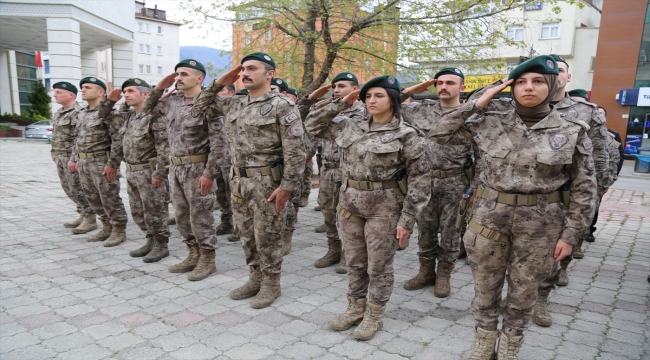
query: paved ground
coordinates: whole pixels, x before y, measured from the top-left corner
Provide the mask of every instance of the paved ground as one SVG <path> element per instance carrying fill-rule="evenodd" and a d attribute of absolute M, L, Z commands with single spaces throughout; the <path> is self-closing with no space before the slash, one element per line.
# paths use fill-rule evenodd
<path fill-rule="evenodd" d="M 385 327 L 372 341 L 360 342 L 351 337 L 352 330 L 333 333 L 325 323 L 345 308 L 346 277 L 333 272 L 333 268 L 317 269 L 311 264 L 325 252 L 325 237 L 312 231 L 322 216 L 312 210 L 317 192 L 312 193 L 310 206 L 301 210 L 293 250 L 283 263 L 282 296 L 268 309 L 253 310 L 246 301 L 233 301 L 227 297 L 228 292 L 244 283 L 247 276 L 241 245 L 219 238 L 217 273 L 202 282 L 188 282 L 185 275 L 167 273 L 167 267 L 185 257 L 185 250 L 174 227 L 170 257 L 151 265 L 128 256 L 128 251 L 138 247 L 144 237 L 131 222 L 128 228 L 128 241 L 113 249 L 85 241 L 85 235 L 72 235 L 61 224 L 75 216 L 73 207 L 60 188 L 53 164 L 48 159 L 49 145 L 36 142 L 0 141 L 0 359 L 73 359 L 283 359 L 287 358 L 352 359 L 457 359 L 468 353 L 472 345 L 473 316 L 467 311 L 474 293 L 469 267 L 461 260 L 452 278 L 452 295 L 446 299 L 434 298 L 431 288 L 407 293 L 401 285 L 417 272 L 416 243 L 395 257 L 396 284 L 384 321 Z M 572 264 L 570 285 L 551 294 L 552 308 L 555 323 L 550 329 L 531 325 L 520 358 L 524 359 L 649 359 L 650 328 L 648 320 L 650 260 L 650 179 L 631 173 L 627 167 L 624 175 L 633 189 L 613 189 L 605 196 L 595 243 L 588 245 L 585 258 Z M 126 190 L 122 179 L 122 199 L 127 200 Z"/>

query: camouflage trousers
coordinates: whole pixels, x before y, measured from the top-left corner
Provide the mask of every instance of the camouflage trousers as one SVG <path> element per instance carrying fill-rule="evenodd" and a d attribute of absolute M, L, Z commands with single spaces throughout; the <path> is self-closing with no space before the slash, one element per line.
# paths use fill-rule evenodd
<path fill-rule="evenodd" d="M 259 266 L 262 271 L 268 273 L 280 273 L 283 257 L 283 245 L 281 239 L 281 232 L 286 225 L 287 213 L 291 200 L 289 200 L 283 212 L 278 213 L 275 208 L 275 201 L 269 202 L 267 200 L 275 189 L 280 185 L 280 181 L 274 181 L 268 176 L 257 175 L 249 178 L 233 177 L 230 182 L 232 195 L 237 199 L 233 201 L 233 213 L 240 232 L 240 237 L 245 255 L 246 264 L 250 266 Z"/>
<path fill-rule="evenodd" d="M 168 222 L 168 181 L 165 179 L 160 187 L 156 188 L 152 183 L 152 172 L 150 169 L 138 171 L 132 171 L 127 168 L 126 174 L 127 188 L 132 217 L 137 226 L 147 235 L 157 235 L 169 238 L 170 234 Z"/>
<path fill-rule="evenodd" d="M 577 248 L 581 248 L 585 237 L 588 233 L 582 236 L 579 240 L 577 245 L 573 247 L 572 254 L 566 257 L 559 262 L 558 263 L 554 263 L 553 268 L 548 277 L 540 284 L 539 289 L 539 293 L 546 295 L 550 293 L 556 286 L 559 279 L 560 270 L 564 269 L 566 270 L 568 266 L 573 259 L 573 252 Z M 596 197 L 595 210 L 600 206 L 600 198 Z"/>
<path fill-rule="evenodd" d="M 289 200 L 286 205 L 284 212 L 286 213 L 286 219 L 285 230 L 293 232 L 295 230 L 295 226 L 297 222 L 298 213 L 302 191 L 301 190 L 301 184 L 297 184 L 292 192 Z"/>
<path fill-rule="evenodd" d="M 314 160 L 310 159 L 305 165 L 305 169 L 302 176 L 301 189 L 301 195 L 303 198 L 309 196 L 311 192 L 312 186 L 312 177 L 314 170 L 313 171 Z"/>
<path fill-rule="evenodd" d="M 338 225 L 344 248 L 348 272 L 348 295 L 355 299 L 366 298 L 372 303 L 383 306 L 388 302 L 392 293 L 394 281 L 393 259 L 399 244 L 396 238 L 396 227 L 401 214 L 404 196 L 396 193 L 394 189 L 380 190 L 359 190 L 342 185 L 340 195 L 339 204 L 342 208 L 363 219 L 349 219 L 337 213 Z"/>
<path fill-rule="evenodd" d="M 334 169 L 328 169 L 323 165 L 320 170 L 320 177 L 319 182 L 320 182 L 318 198 L 318 203 L 321 208 L 321 211 L 323 215 L 327 233 L 326 232 L 327 238 L 339 241 L 340 239 L 338 233 L 337 226 L 336 211 L 333 207 L 335 185 L 335 181 L 342 180 L 342 173 L 340 169 L 332 168 Z"/>
<path fill-rule="evenodd" d="M 217 239 L 215 231 L 213 211 L 216 198 L 215 192 L 216 182 L 213 184 L 213 188 L 206 195 L 202 195 L 198 185 L 199 179 L 202 175 L 205 168 L 206 162 L 183 165 L 170 165 L 169 178 L 171 193 L 171 198 L 175 211 L 176 225 L 186 244 L 193 247 L 198 247 L 208 250 L 215 250 Z"/>
<path fill-rule="evenodd" d="M 538 197 L 538 204 L 534 206 L 512 206 L 496 202 L 498 192 L 491 190 L 487 199 L 478 199 L 474 210 L 473 221 L 484 227 L 510 236 L 510 241 L 504 242 L 489 239 L 468 228 L 464 237 L 465 246 L 475 285 L 475 293 L 471 308 L 474 314 L 476 326 L 488 330 L 497 330 L 503 281 L 508 281 L 506 307 L 503 312 L 503 331 L 509 336 L 520 336 L 528 326 L 536 299 L 539 284 L 550 274 L 554 261 L 553 256 L 555 246 L 562 232 L 564 219 L 564 205 L 559 203 L 548 204 L 542 195 Z"/>
<path fill-rule="evenodd" d="M 61 186 L 68 198 L 74 202 L 76 206 L 76 211 L 81 214 L 93 214 L 94 212 L 90 206 L 84 194 L 80 180 L 79 173 L 71 173 L 66 166 L 71 156 L 63 154 L 59 154 L 55 156 L 58 175 L 60 180 Z"/>
<path fill-rule="evenodd" d="M 436 259 L 441 262 L 453 263 L 457 261 L 460 249 L 460 230 L 455 225 L 460 201 L 464 192 L 469 186 L 469 181 L 463 176 L 440 179 L 431 177 L 431 196 L 430 200 L 419 216 L 417 223 L 419 232 L 418 243 L 420 249 L 417 255 L 421 258 L 432 261 Z M 438 232 L 440 232 L 440 240 L 438 240 Z"/>
<path fill-rule="evenodd" d="M 231 195 L 229 180 L 229 167 L 221 167 L 218 175 L 216 176 L 215 181 L 217 186 L 216 195 L 216 200 L 219 205 L 221 209 L 221 217 L 227 217 L 232 216 L 233 213 L 230 195 Z"/>
<path fill-rule="evenodd" d="M 100 158 L 95 159 L 79 159 L 77 163 L 78 167 L 79 177 L 85 197 L 93 210 L 102 221 L 108 221 L 113 225 L 125 225 L 127 222 L 127 216 L 123 202 L 120 196 L 120 179 L 121 175 L 119 170 L 115 181 L 109 182 L 105 175 L 103 175 L 106 163 L 106 159 Z"/>

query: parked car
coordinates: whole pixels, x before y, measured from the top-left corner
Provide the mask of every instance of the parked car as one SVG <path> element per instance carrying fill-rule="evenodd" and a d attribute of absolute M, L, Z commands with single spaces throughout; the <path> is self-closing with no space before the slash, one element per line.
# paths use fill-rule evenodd
<path fill-rule="evenodd" d="M 39 121 L 31 124 L 26 127 L 24 134 L 24 138 L 37 138 L 44 139 L 51 138 L 52 134 L 52 127 L 49 120 L 45 120 L 43 121 Z"/>

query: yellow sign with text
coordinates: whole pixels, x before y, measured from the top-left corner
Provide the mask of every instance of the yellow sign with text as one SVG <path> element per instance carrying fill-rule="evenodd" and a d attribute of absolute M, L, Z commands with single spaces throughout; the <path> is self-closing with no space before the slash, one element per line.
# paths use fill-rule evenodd
<path fill-rule="evenodd" d="M 505 74 L 496 74 L 494 75 L 482 75 L 466 76 L 464 82 L 466 87 L 465 92 L 470 92 L 475 90 L 486 86 L 498 80 L 506 78 L 509 75 Z"/>

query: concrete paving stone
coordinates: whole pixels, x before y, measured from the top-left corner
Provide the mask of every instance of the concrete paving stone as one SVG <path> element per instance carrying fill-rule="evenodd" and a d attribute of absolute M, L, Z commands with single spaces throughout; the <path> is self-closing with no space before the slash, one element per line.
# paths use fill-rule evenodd
<path fill-rule="evenodd" d="M 216 350 L 224 352 L 250 343 L 250 340 L 239 335 L 233 334 L 226 331 L 216 335 L 200 340 L 200 342 L 216 349 Z"/>
<path fill-rule="evenodd" d="M 116 335 L 129 331 L 129 329 L 121 324 L 116 322 L 108 322 L 92 326 L 86 328 L 81 332 L 89 334 L 93 339 L 97 340 Z"/>
<path fill-rule="evenodd" d="M 411 326 L 404 330 L 399 332 L 399 337 L 413 342 L 422 344 L 429 343 L 431 339 L 442 335 L 442 332 L 433 330 L 426 328 L 415 326 Z"/>
<path fill-rule="evenodd" d="M 107 349 L 94 344 L 92 344 L 81 348 L 73 349 L 69 351 L 59 354 L 57 358 L 69 360 L 97 360 L 106 358 L 111 355 L 111 351 Z"/>
<path fill-rule="evenodd" d="M 320 326 L 300 320 L 295 320 L 291 322 L 284 324 L 275 328 L 282 333 L 290 334 L 297 337 L 302 337 L 308 334 L 312 333 L 321 328 Z"/>
<path fill-rule="evenodd" d="M 449 336 L 442 336 L 434 338 L 427 344 L 427 348 L 432 349 L 436 351 L 440 354 L 449 354 L 449 356 L 459 357 L 463 353 L 471 350 L 474 342 L 473 335 L 469 335 L 462 338 L 453 338 Z"/>
<path fill-rule="evenodd" d="M 166 353 L 161 349 L 148 346 L 138 346 L 137 348 L 124 350 L 118 354 L 118 359 L 129 360 L 156 360 L 160 359 L 164 357 Z"/>
<path fill-rule="evenodd" d="M 379 348 L 389 353 L 400 354 L 409 357 L 415 356 L 422 348 L 422 345 L 412 342 L 408 341 L 405 339 L 398 338 L 384 344 Z"/>
<path fill-rule="evenodd" d="M 374 347 L 363 342 L 358 341 L 354 340 L 347 340 L 342 343 L 336 345 L 329 349 L 330 352 L 337 354 L 340 356 L 345 356 L 351 359 L 362 359 L 368 357 L 371 353 L 375 351 Z"/>
<path fill-rule="evenodd" d="M 16 334 L 21 333 L 27 331 L 27 328 L 24 327 L 14 322 L 10 323 L 0 325 L 0 338 L 12 336 Z"/>
<path fill-rule="evenodd" d="M 28 294 L 22 294 L 22 295 L 4 299 L 2 302 L 2 306 L 6 309 L 10 309 L 16 307 L 28 305 L 37 303 L 38 299 L 35 298 Z"/>
<path fill-rule="evenodd" d="M 330 330 L 329 328 L 322 330 L 318 330 L 304 337 L 304 341 L 325 348 L 330 348 L 337 344 L 341 343 L 349 339 L 349 336 L 341 332 Z M 292 335 L 284 334 L 285 336 L 289 336 L 294 339 L 298 339 Z M 268 340 L 272 340 L 272 336 L 271 338 Z M 255 342 L 257 340 L 252 340 Z"/>
<path fill-rule="evenodd" d="M 33 330 L 31 333 L 36 336 L 43 340 L 52 338 L 58 336 L 65 335 L 77 332 L 79 329 L 75 326 L 68 324 L 64 322 L 60 322 L 52 324 L 46 325 Z"/>
<path fill-rule="evenodd" d="M 73 349 L 82 348 L 89 345 L 93 344 L 93 339 L 88 335 L 77 332 L 78 333 L 67 334 L 69 335 L 58 336 L 54 338 L 43 341 L 42 344 L 49 348 L 54 350 L 59 353 L 68 351 Z"/>
<path fill-rule="evenodd" d="M 96 342 L 101 346 L 105 347 L 114 352 L 122 350 L 126 348 L 132 347 L 140 343 L 145 342 L 145 339 L 137 335 L 129 333 L 124 333 L 114 336 L 110 336 L 100 340 Z"/>
<path fill-rule="evenodd" d="M 4 353 L 4 345 L 1 353 L 0 354 L 3 360 L 27 360 L 25 359 L 33 360 L 50 359 L 54 358 L 57 354 L 56 352 L 41 345 L 33 345 L 26 348 L 18 349 L 8 353 Z"/>
<path fill-rule="evenodd" d="M 621 330 L 613 328 L 610 328 L 606 335 L 606 338 L 625 343 L 632 345 L 634 347 L 641 347 L 646 344 L 647 340 L 644 335 L 640 334 L 636 334 L 631 332 L 627 330 Z"/>
<path fill-rule="evenodd" d="M 171 353 L 170 352 L 170 356 L 176 359 L 183 360 L 190 360 L 213 359 L 222 353 L 213 348 L 207 346 L 203 344 L 194 344 L 189 347 L 180 349 Z"/>
<path fill-rule="evenodd" d="M 146 339 L 151 339 L 156 338 L 163 335 L 166 335 L 176 330 L 176 328 L 160 321 L 158 321 L 153 323 L 147 324 L 136 328 L 132 330 L 134 333 Z"/>
<path fill-rule="evenodd" d="M 529 345 L 524 344 L 521 349 L 518 355 L 522 359 L 547 360 L 553 359 L 556 355 L 553 351 L 537 347 L 527 346 Z"/>
<path fill-rule="evenodd" d="M 175 331 L 165 335 L 154 338 L 149 341 L 150 344 L 161 349 L 166 352 L 170 352 L 175 351 L 180 348 L 188 347 L 199 342 L 199 340 L 192 337 L 186 335 L 179 331 Z M 213 344 L 207 344 L 212 346 Z"/>
<path fill-rule="evenodd" d="M 623 357 L 627 359 L 641 359 L 643 352 L 643 348 L 639 346 L 631 346 L 627 343 L 621 342 L 617 340 L 610 339 L 606 339 L 600 347 L 599 347 L 601 351 L 606 352 L 610 352 L 616 354 L 618 354 L 619 358 Z"/>
<path fill-rule="evenodd" d="M 31 304 L 33 305 L 28 305 L 15 307 L 5 311 L 9 314 L 17 318 L 21 318 L 30 316 L 47 312 L 52 310 L 50 307 L 42 305 L 36 304 Z"/>
<path fill-rule="evenodd" d="M 246 344 L 240 347 L 234 348 L 223 354 L 231 359 L 239 359 L 252 360 L 265 359 L 272 355 L 273 351 L 265 347 L 262 347 L 256 344 Z"/>
<path fill-rule="evenodd" d="M 199 323 L 193 324 L 183 328 L 181 332 L 189 336 L 200 340 L 214 336 L 225 331 L 229 331 L 231 330 L 220 326 L 216 326 L 210 322 L 204 321 Z"/>
<path fill-rule="evenodd" d="M 119 304 L 117 305 L 107 306 L 100 309 L 99 311 L 103 313 L 112 318 L 118 318 L 128 314 L 143 310 L 137 306 L 124 304 Z"/>
<path fill-rule="evenodd" d="M 319 356 L 324 354 L 325 350 L 318 346 L 304 342 L 297 342 L 286 346 L 277 351 L 277 354 L 285 358 L 290 359 L 311 359 Z"/>

